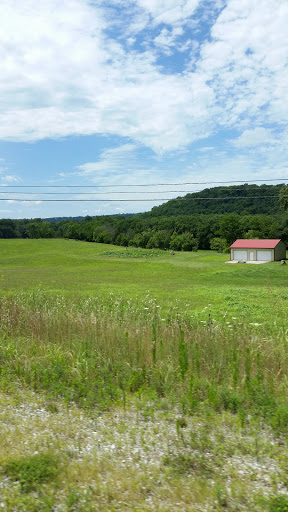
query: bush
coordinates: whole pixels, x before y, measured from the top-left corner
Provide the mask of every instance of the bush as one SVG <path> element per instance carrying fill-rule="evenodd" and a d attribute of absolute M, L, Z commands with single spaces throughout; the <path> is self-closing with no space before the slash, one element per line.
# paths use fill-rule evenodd
<path fill-rule="evenodd" d="M 36 488 L 40 484 L 53 479 L 57 476 L 59 469 L 58 459 L 54 455 L 47 453 L 43 454 L 37 454 L 29 458 L 12 460 L 4 465 L 3 470 L 6 475 L 19 482 L 23 491 L 28 492 Z"/>
<path fill-rule="evenodd" d="M 228 242 L 227 241 L 225 238 L 216 238 L 218 237 L 211 239 L 210 246 L 211 250 L 216 250 L 217 252 L 229 252 Z M 228 251 L 227 250 L 228 248 Z"/>

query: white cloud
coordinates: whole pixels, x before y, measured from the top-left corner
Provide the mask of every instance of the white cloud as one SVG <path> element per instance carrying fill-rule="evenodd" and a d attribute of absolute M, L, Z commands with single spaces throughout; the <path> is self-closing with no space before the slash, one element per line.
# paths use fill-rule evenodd
<path fill-rule="evenodd" d="M 157 25 L 158 24 L 163 23 L 172 25 L 176 23 L 182 22 L 188 19 L 195 11 L 200 4 L 200 0 L 137 0 L 137 4 L 148 12 L 152 16 L 153 24 Z"/>
<path fill-rule="evenodd" d="M 226 186 L 231 182 L 248 181 L 260 184 L 258 180 L 264 181 L 273 179 L 276 182 L 282 182 L 284 178 L 288 176 L 288 168 L 286 162 L 264 162 L 262 166 L 259 163 L 258 155 L 244 154 L 235 156 L 223 153 L 218 154 L 215 152 L 212 154 L 204 155 L 195 162 L 183 169 L 183 173 L 181 177 L 184 181 L 188 181 L 201 183 L 206 182 L 207 184 L 200 185 L 202 189 L 224 185 L 226 181 Z M 194 186 L 195 190 L 199 190 L 199 186 Z"/>
<path fill-rule="evenodd" d="M 136 146 L 132 144 L 124 144 L 121 146 L 104 150 L 101 154 L 98 161 L 94 162 L 89 162 L 78 166 L 79 172 L 75 174 L 82 175 L 80 176 L 93 174 L 96 176 L 103 173 L 108 177 L 108 174 L 112 172 L 117 175 L 119 173 L 126 173 L 130 166 L 135 164 L 136 160 L 133 156 L 134 151 L 136 150 Z"/>
<path fill-rule="evenodd" d="M 10 183 L 14 183 L 20 181 L 18 177 L 14 175 L 4 175 L 6 176 L 1 176 L 2 183 L 3 182 Z"/>
<path fill-rule="evenodd" d="M 251 130 L 245 130 L 236 140 L 232 141 L 235 146 L 242 147 L 251 147 L 266 144 L 274 144 L 275 140 L 271 130 L 262 127 L 258 127 Z"/>
<path fill-rule="evenodd" d="M 89 179 L 89 183 L 93 183 L 89 192 L 77 195 L 77 199 L 94 199 L 101 200 L 100 204 L 102 213 L 109 210 L 114 212 L 125 211 L 148 211 L 154 206 L 161 204 L 164 200 L 175 197 L 175 192 L 169 192 L 173 187 L 156 186 L 155 183 L 165 183 L 169 182 L 169 176 L 166 169 L 164 171 L 159 162 L 153 162 L 149 165 L 141 161 L 141 151 L 144 149 L 131 144 L 123 144 L 123 145 L 102 151 L 97 161 L 84 163 L 78 166 L 76 172 L 72 172 L 66 176 L 80 176 L 86 179 Z"/>
<path fill-rule="evenodd" d="M 201 152 L 209 152 L 215 150 L 215 147 L 211 146 L 204 146 L 198 150 Z"/>
<path fill-rule="evenodd" d="M 48 137 L 61 137 L 73 134 L 112 133 L 130 137 L 150 147 L 159 152 L 184 146 L 192 140 L 206 136 L 210 129 L 208 109 L 213 101 L 213 94 L 202 76 L 164 75 L 156 65 L 153 52 L 126 52 L 120 44 L 105 36 L 102 29 L 107 26 L 102 11 L 81 0 L 65 0 L 60 4 L 54 0 L 48 0 L 44 3 L 29 1 L 15 4 L 14 0 L 4 0 L 0 6 L 1 54 L 1 75 L 0 92 L 3 106 L 0 112 L 0 138 L 5 140 L 24 141 L 33 141 Z M 179 2 L 179 12 L 193 12 L 189 2 Z M 150 4 L 150 8 L 156 15 L 161 14 L 165 4 Z M 175 29 L 172 38 L 180 33 L 181 29 Z"/>
<path fill-rule="evenodd" d="M 141 183 L 149 184 L 150 183 L 155 183 L 155 173 L 159 176 L 157 178 L 165 181 L 165 177 L 159 168 L 153 165 L 147 166 L 146 163 L 142 162 L 140 153 L 142 149 L 132 144 L 124 144 L 117 147 L 107 149 L 101 152 L 97 161 L 93 162 L 87 162 L 77 166 L 77 171 L 70 174 L 78 176 L 88 177 L 93 183 L 108 186 L 107 198 L 110 192 L 119 192 L 119 185 L 124 186 L 128 184 L 136 187 Z M 131 189 L 128 189 L 129 196 L 131 194 Z M 141 198 L 141 192 L 137 197 Z M 114 178 L 111 184 L 111 177 Z M 104 190 L 100 192 L 107 193 Z M 116 185 L 115 189 L 112 185 Z M 134 188 L 131 188 L 133 193 Z"/>
<path fill-rule="evenodd" d="M 160 48 L 167 54 L 169 55 L 171 52 L 171 47 L 175 47 L 177 43 L 177 38 L 182 35 L 184 31 L 182 27 L 178 27 L 171 30 L 166 29 L 168 28 L 163 28 L 158 36 L 156 36 L 154 40 L 154 44 Z M 186 49 L 189 47 L 185 48 Z"/>
<path fill-rule="evenodd" d="M 203 45 L 201 51 L 201 59 L 198 63 L 198 71 L 204 73 L 215 93 L 220 107 L 219 112 L 219 122 L 226 126 L 235 126 L 238 122 L 243 126 L 251 126 L 251 121 L 259 120 L 256 124 L 262 124 L 266 121 L 283 122 L 288 120 L 288 91 L 284 84 L 287 83 L 288 61 L 288 34 L 286 24 L 288 13 L 288 4 L 286 0 L 277 0 L 273 3 L 269 0 L 252 1 L 248 0 L 230 0 L 212 28 L 212 41 Z"/>
<path fill-rule="evenodd" d="M 1 66 L 0 93 L 1 98 L 0 119 L 0 136 L 1 140 L 34 141 L 49 137 L 58 138 L 76 134 L 115 134 L 126 137 L 151 148 L 160 154 L 165 151 L 178 150 L 223 128 L 233 128 L 243 132 L 243 137 L 238 139 L 238 145 L 244 142 L 246 132 L 260 126 L 265 130 L 265 123 L 288 123 L 287 65 L 288 32 L 286 26 L 288 15 L 288 4 L 286 0 L 229 0 L 212 28 L 210 41 L 202 44 L 200 57 L 193 55 L 194 72 L 189 71 L 189 66 L 181 73 L 164 73 L 154 50 L 136 47 L 135 38 L 127 37 L 127 45 L 118 43 L 106 29 L 110 29 L 115 20 L 110 20 L 106 10 L 110 2 L 95 3 L 84 0 L 64 0 L 60 3 L 55 0 L 17 2 L 13 0 L 2 0 L 0 7 L 0 44 Z M 144 36 L 148 41 L 146 48 L 152 48 L 153 42 L 166 53 L 179 49 L 178 39 L 199 5 L 206 6 L 199 0 L 115 0 L 113 4 L 121 8 L 121 13 L 127 13 L 126 28 L 146 27 L 150 17 L 150 28 Z M 160 23 L 167 24 L 156 37 L 154 32 Z M 185 50 L 190 39 L 181 43 Z"/>

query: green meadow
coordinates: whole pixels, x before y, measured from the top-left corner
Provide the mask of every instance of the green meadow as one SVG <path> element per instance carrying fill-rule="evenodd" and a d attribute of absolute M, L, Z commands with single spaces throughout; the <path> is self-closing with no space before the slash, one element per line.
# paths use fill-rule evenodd
<path fill-rule="evenodd" d="M 288 406 L 287 267 L 275 262 L 262 265 L 226 264 L 229 255 L 206 251 L 171 254 L 167 251 L 137 249 L 59 239 L 34 240 L 0 240 L 0 385 L 0 509 L 19 512 L 120 511 L 252 511 L 283 512 L 288 510 Z"/>
<path fill-rule="evenodd" d="M 288 295 L 287 280 L 288 269 L 277 262 L 260 265 L 250 265 L 246 264 L 230 265 L 225 263 L 230 257 L 226 254 L 219 254 L 213 251 L 203 251 L 188 253 L 181 252 L 171 256 L 169 252 L 161 251 L 118 247 L 104 244 L 96 244 L 71 240 L 44 240 L 0 240 L 0 251 L 1 293 L 10 294 L 31 292 L 39 288 L 48 293 L 58 293 L 67 296 L 92 296 L 107 297 L 112 293 L 123 298 L 137 300 L 149 297 L 157 300 L 161 307 L 170 309 L 171 305 L 182 313 L 199 314 L 202 320 L 203 308 L 206 316 L 210 313 L 213 317 L 220 319 L 221 315 L 238 318 L 247 322 L 284 325 L 286 320 Z"/>

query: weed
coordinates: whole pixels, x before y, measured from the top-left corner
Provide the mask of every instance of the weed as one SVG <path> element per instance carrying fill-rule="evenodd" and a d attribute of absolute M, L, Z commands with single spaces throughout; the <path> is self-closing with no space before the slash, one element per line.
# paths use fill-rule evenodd
<path fill-rule="evenodd" d="M 57 477 L 60 469 L 58 458 L 54 455 L 49 453 L 44 453 L 40 454 L 37 454 L 32 457 L 12 460 L 4 464 L 3 469 L 4 474 L 10 477 L 15 481 L 19 481 L 21 488 L 24 492 L 28 492 L 36 488 L 40 485 L 48 481 L 53 480 Z"/>
<path fill-rule="evenodd" d="M 184 336 L 184 332 L 181 327 L 181 325 L 179 325 L 179 361 L 180 373 L 183 380 L 188 370 L 188 355 L 187 346 L 185 342 Z"/>
<path fill-rule="evenodd" d="M 268 504 L 269 508 L 269 512 L 288 512 L 288 496 L 281 495 L 279 496 L 272 496 Z"/>
<path fill-rule="evenodd" d="M 77 510 L 78 506 L 81 501 L 81 494 L 77 488 L 70 491 L 66 499 L 66 503 L 67 505 L 68 511 Z"/>
<path fill-rule="evenodd" d="M 221 388 L 219 394 L 219 401 L 220 407 L 222 407 L 226 410 L 228 410 L 232 412 L 232 413 L 236 413 L 242 406 L 244 399 L 244 397 L 239 395 L 229 388 Z"/>
<path fill-rule="evenodd" d="M 219 506 L 225 508 L 228 506 L 228 502 L 225 490 L 223 488 L 221 485 L 217 484 L 215 487 L 215 492 L 217 501 Z"/>
<path fill-rule="evenodd" d="M 55 414 L 59 412 L 59 410 L 56 403 L 53 401 L 47 401 L 45 405 L 47 410 L 48 411 L 52 413 L 56 413 Z"/>
<path fill-rule="evenodd" d="M 203 476 L 211 476 L 212 472 L 212 468 L 210 463 L 208 459 L 203 455 L 199 454 L 191 455 L 180 453 L 181 454 L 168 455 L 163 458 L 163 464 L 168 467 L 171 472 L 176 475 L 189 474 L 195 473 L 199 475 L 200 474 Z"/>
<path fill-rule="evenodd" d="M 279 429 L 279 431 L 286 431 L 288 426 L 288 405 L 285 403 L 280 403 L 276 408 L 275 413 L 273 412 L 275 414 L 273 422 L 275 427 Z"/>

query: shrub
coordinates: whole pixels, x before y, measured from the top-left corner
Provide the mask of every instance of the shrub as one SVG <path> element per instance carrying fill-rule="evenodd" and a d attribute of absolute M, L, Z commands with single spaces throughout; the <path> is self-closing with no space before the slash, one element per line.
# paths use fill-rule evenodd
<path fill-rule="evenodd" d="M 6 475 L 19 482 L 23 491 L 28 492 L 36 488 L 40 484 L 54 479 L 58 475 L 59 467 L 58 459 L 54 455 L 47 453 L 43 453 L 41 454 L 37 454 L 31 457 L 23 459 L 12 460 L 4 465 L 3 470 Z"/>
<path fill-rule="evenodd" d="M 217 238 L 213 238 L 210 243 L 210 248 L 218 252 L 227 252 L 227 248 L 229 252 L 228 241 L 224 238 L 219 238 L 215 237 Z"/>

